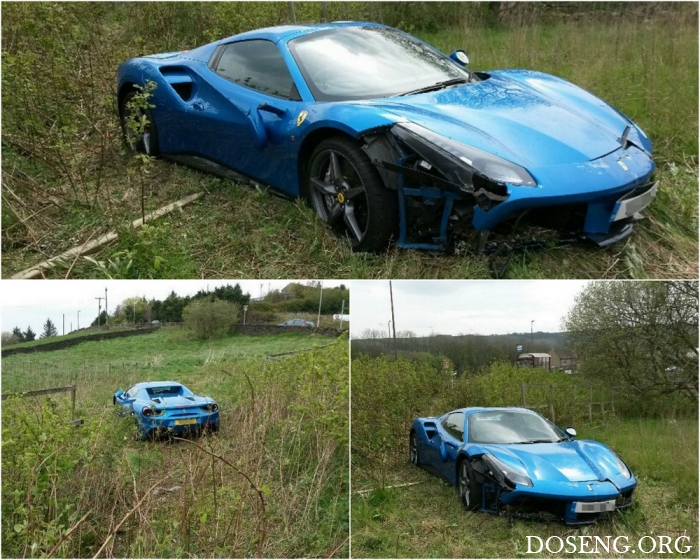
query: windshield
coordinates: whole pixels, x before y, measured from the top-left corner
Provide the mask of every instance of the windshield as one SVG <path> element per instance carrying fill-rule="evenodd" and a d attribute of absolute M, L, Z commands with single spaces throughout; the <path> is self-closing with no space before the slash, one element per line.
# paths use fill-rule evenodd
<path fill-rule="evenodd" d="M 337 101 L 379 98 L 403 94 L 452 80 L 469 80 L 470 74 L 442 54 L 412 37 L 395 29 L 370 27 L 348 27 L 309 34 L 289 41 L 289 48 L 297 63 L 312 94 L 317 101 Z"/>
<path fill-rule="evenodd" d="M 535 413 L 520 411 L 499 410 L 477 413 L 470 415 L 468 420 L 469 442 L 478 443 L 504 444 L 523 443 L 552 443 L 568 439 L 563 432 L 546 420 Z"/>

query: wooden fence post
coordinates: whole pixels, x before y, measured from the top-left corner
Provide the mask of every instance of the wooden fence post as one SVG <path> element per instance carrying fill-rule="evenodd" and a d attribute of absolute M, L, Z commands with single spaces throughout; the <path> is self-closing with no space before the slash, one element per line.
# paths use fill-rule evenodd
<path fill-rule="evenodd" d="M 553 423 L 556 423 L 553 396 L 553 385 L 551 384 L 549 385 L 550 393 L 550 413 L 551 419 Z"/>
<path fill-rule="evenodd" d="M 72 389 L 71 396 L 71 421 L 72 423 L 75 419 L 76 396 L 77 388 L 77 384 L 74 384 Z"/>
<path fill-rule="evenodd" d="M 589 399 L 588 406 L 589 418 L 589 422 L 592 421 L 592 386 L 589 386 Z"/>
<path fill-rule="evenodd" d="M 521 383 L 520 385 L 521 393 L 522 407 L 525 408 L 526 408 L 525 388 L 525 383 Z"/>

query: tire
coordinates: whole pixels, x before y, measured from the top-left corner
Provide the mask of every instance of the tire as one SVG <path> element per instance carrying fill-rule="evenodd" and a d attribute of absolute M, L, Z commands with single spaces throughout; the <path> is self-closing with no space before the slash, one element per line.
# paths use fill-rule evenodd
<path fill-rule="evenodd" d="M 481 485 L 476 482 L 473 469 L 468 460 L 464 459 L 459 463 L 457 471 L 457 483 L 460 500 L 464 509 L 468 511 L 477 511 L 481 509 Z"/>
<path fill-rule="evenodd" d="M 417 444 L 417 438 L 416 433 L 412 431 L 410 434 L 409 443 L 409 459 L 411 463 L 416 466 L 420 466 L 420 455 L 419 450 Z"/>
<path fill-rule="evenodd" d="M 131 91 L 124 96 L 119 109 L 120 121 L 125 142 L 129 148 L 134 153 L 140 153 L 155 157 L 160 154 L 159 147 L 158 134 L 156 124 L 150 109 L 133 109 L 129 108 L 129 104 L 137 95 L 138 91 Z M 149 123 L 142 136 L 137 137 L 134 132 L 129 129 L 127 125 L 129 117 L 134 113 L 138 116 L 145 114 Z"/>
<path fill-rule="evenodd" d="M 354 140 L 340 136 L 323 140 L 310 155 L 306 176 L 306 181 L 309 203 L 321 220 L 329 224 L 335 231 L 350 238 L 353 250 L 360 252 L 377 252 L 385 250 L 398 230 L 398 194 L 386 187 L 368 157 Z"/>

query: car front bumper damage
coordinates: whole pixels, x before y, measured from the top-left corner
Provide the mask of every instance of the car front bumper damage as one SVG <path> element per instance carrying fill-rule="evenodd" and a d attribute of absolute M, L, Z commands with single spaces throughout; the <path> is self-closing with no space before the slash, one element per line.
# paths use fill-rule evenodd
<path fill-rule="evenodd" d="M 483 250 L 488 232 L 504 227 L 526 215 L 526 222 L 604 247 L 623 240 L 631 234 L 635 222 L 642 218 L 641 213 L 652 201 L 658 190 L 658 183 L 651 180 L 655 165 L 649 153 L 633 144 L 628 144 L 595 160 L 581 163 L 531 168 L 527 170 L 536 181 L 536 185 L 528 186 L 494 183 L 430 142 L 422 140 L 398 125 L 365 136 L 365 149 L 387 186 L 398 191 L 400 219 L 399 247 L 446 250 L 464 230 L 465 225 L 479 233 L 476 245 L 477 253 Z"/>

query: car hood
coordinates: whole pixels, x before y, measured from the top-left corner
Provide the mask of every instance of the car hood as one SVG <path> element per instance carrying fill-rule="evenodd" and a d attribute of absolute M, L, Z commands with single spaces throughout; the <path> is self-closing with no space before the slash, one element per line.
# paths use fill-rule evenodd
<path fill-rule="evenodd" d="M 595 441 L 582 440 L 557 443 L 533 444 L 500 444 L 480 445 L 483 449 L 505 463 L 528 475 L 533 482 L 540 481 L 580 482 L 602 480 L 619 477 L 621 473 L 614 453 L 604 445 Z"/>
<path fill-rule="evenodd" d="M 564 80 L 537 72 L 509 70 L 490 73 L 490 78 L 478 83 L 466 84 L 434 92 L 365 102 L 379 110 L 392 113 L 454 140 L 497 155 L 527 168 L 588 162 L 621 148 L 621 138 L 629 122 L 621 114 L 593 95 Z"/>

